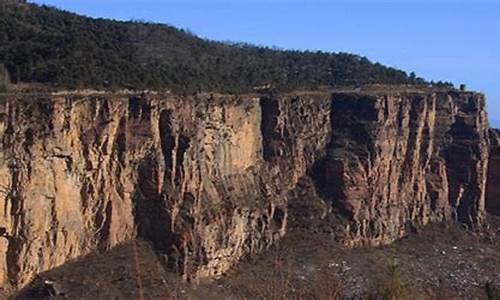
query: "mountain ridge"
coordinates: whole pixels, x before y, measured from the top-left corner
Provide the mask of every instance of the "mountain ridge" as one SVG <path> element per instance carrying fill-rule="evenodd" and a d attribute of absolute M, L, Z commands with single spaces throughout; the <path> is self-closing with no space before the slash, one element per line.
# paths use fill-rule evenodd
<path fill-rule="evenodd" d="M 343 85 L 357 86 L 371 83 L 428 85 L 428 82 L 412 73 L 408 74 L 403 71 L 377 63 L 373 63 L 364 57 L 355 54 L 288 50 L 279 50 L 242 43 L 226 43 L 202 39 L 184 30 L 163 24 L 90 18 L 48 6 L 42 6 L 22 1 L 3 1 L 0 13 L 0 62 L 4 63 L 9 71 L 13 82 L 36 82 L 61 87 L 140 88 L 171 89 L 179 93 L 189 93 L 201 91 L 218 91 L 228 93 L 245 93 L 260 88 L 272 88 L 282 90 L 306 89 L 324 85 L 334 86 Z M 450 86 L 442 81 L 439 85 Z"/>

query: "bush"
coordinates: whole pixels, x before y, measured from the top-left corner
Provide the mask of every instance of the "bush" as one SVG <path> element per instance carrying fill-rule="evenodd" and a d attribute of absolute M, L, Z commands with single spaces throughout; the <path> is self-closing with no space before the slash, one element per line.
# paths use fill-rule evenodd
<path fill-rule="evenodd" d="M 408 281 L 406 277 L 401 272 L 397 261 L 393 261 L 389 263 L 388 268 L 389 276 L 387 281 L 383 283 L 380 287 L 380 292 L 383 299 L 388 300 L 392 300 L 407 299 L 410 295 L 410 286 Z"/>
<path fill-rule="evenodd" d="M 500 292 L 495 286 L 492 282 L 487 282 L 484 287 L 486 295 L 488 300 L 496 300 L 500 299 Z"/>

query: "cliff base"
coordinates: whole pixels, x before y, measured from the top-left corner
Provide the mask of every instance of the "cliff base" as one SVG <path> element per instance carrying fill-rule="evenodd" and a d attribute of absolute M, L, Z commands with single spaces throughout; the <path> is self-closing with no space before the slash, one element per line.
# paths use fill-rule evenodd
<path fill-rule="evenodd" d="M 146 299 L 172 298 L 177 299 L 219 299 L 223 298 L 244 299 L 266 298 L 315 297 L 322 300 L 326 297 L 355 298 L 362 296 L 374 296 L 395 295 L 412 299 L 417 295 L 423 299 L 456 299 L 487 298 L 487 293 L 499 292 L 500 286 L 500 254 L 498 250 L 500 246 L 500 219 L 491 219 L 491 231 L 479 237 L 459 227 L 434 224 L 391 245 L 376 248 L 348 249 L 333 241 L 323 234 L 297 230 L 289 234 L 277 245 L 257 259 L 248 259 L 228 275 L 216 281 L 195 286 L 184 283 L 174 274 L 166 272 L 149 244 L 142 241 L 134 241 L 117 247 L 103 255 L 93 254 L 50 271 L 43 273 L 18 295 L 18 299 L 31 299 L 47 293 L 44 282 L 50 281 L 56 284 L 60 293 L 55 299 L 138 299 L 142 296 Z"/>

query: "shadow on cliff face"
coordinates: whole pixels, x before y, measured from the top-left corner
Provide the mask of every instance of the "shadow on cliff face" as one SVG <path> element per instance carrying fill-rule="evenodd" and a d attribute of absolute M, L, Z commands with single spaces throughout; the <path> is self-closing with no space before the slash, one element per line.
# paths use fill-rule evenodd
<path fill-rule="evenodd" d="M 374 151 L 373 135 L 370 128 L 377 118 L 377 114 L 373 106 L 374 99 L 370 97 L 360 97 L 355 95 L 345 94 L 340 94 L 331 99 L 332 103 L 330 116 L 332 137 L 330 142 L 327 146 L 326 152 L 326 156 L 316 161 L 309 172 L 309 176 L 313 179 L 318 194 L 343 216 L 353 220 L 356 209 L 349 202 L 346 193 L 346 179 L 345 175 L 354 172 L 359 166 L 354 161 L 358 161 L 368 165 Z"/>
<path fill-rule="evenodd" d="M 173 114 L 171 110 L 164 110 L 160 112 L 159 127 L 161 145 L 161 149 L 165 165 L 165 174 L 163 174 L 162 201 L 161 208 L 166 214 L 169 210 L 165 205 L 173 206 L 177 204 L 171 202 L 182 194 L 183 165 L 185 152 L 190 148 L 190 139 L 184 135 L 176 132 L 174 126 Z M 169 215 L 160 220 L 164 227 L 168 226 L 168 230 L 163 233 L 160 240 L 153 238 L 153 242 L 158 250 L 164 253 L 167 259 L 166 266 L 170 269 L 180 273 L 186 272 L 183 267 L 185 258 L 182 252 L 183 244 L 185 238 L 179 233 L 171 232 L 171 228 L 181 229 L 177 227 L 187 228 L 189 232 L 192 231 L 192 227 L 194 222 L 192 217 L 189 213 L 189 206 L 193 205 L 194 199 L 193 194 L 187 193 L 182 196 L 182 204 L 179 213 L 181 215 L 177 220 L 176 224 L 172 224 L 172 217 Z M 184 224 L 178 224 L 183 221 Z M 157 217 L 162 218 L 162 216 Z"/>
<path fill-rule="evenodd" d="M 279 105 L 277 101 L 272 101 L 269 97 L 264 97 L 260 99 L 261 113 L 261 130 L 263 146 L 263 156 L 264 160 L 269 162 L 274 157 L 279 156 L 279 153 L 275 153 L 275 145 L 281 140 L 281 136 L 274 131 L 277 126 L 278 116 L 280 112 L 279 109 Z"/>
<path fill-rule="evenodd" d="M 354 216 L 353 210 L 345 200 L 346 199 L 345 190 L 344 165 L 341 161 L 330 158 L 332 157 L 327 156 L 315 162 L 309 173 L 309 174 L 314 184 L 315 190 L 319 197 L 333 208 L 335 212 L 348 219 L 352 219 Z"/>
<path fill-rule="evenodd" d="M 150 241 L 159 252 L 169 254 L 171 242 L 171 217 L 166 206 L 166 201 L 162 186 L 160 186 L 160 179 L 163 174 L 160 174 L 160 163 L 155 154 L 155 149 L 147 149 L 144 157 L 137 167 L 137 182 L 132 199 L 134 206 L 134 220 L 137 227 L 138 235 L 141 238 Z M 140 148 L 142 138 L 147 138 L 151 136 L 151 110 L 150 103 L 137 98 L 131 98 L 129 101 L 129 125 L 133 131 L 130 133 L 134 140 L 127 143 Z M 170 129 L 161 117 L 159 126 L 161 134 L 162 147 L 167 143 L 165 139 L 170 137 L 170 132 L 163 132 L 164 128 Z M 166 155 L 164 148 L 164 161 L 168 170 L 171 163 L 171 155 Z"/>
<path fill-rule="evenodd" d="M 138 168 L 138 181 L 133 198 L 135 205 L 135 210 L 134 214 L 135 222 L 138 227 L 138 235 L 141 237 L 154 243 L 155 247 L 164 251 L 169 248 L 170 240 L 170 216 L 167 212 L 164 199 L 158 189 L 158 168 L 155 161 L 151 157 L 147 157 Z"/>
<path fill-rule="evenodd" d="M 471 184 L 471 180 L 478 177 L 476 173 L 476 165 L 480 159 L 480 150 L 477 145 L 479 140 L 477 132 L 472 124 L 468 124 L 465 119 L 458 116 L 455 122 L 450 129 L 449 133 L 454 143 L 445 150 L 444 149 L 447 167 L 447 174 L 449 181 L 449 194 L 450 204 L 454 209 L 454 216 L 455 221 L 471 226 L 476 223 L 474 220 L 477 216 L 476 198 L 481 192 L 477 189 L 467 188 L 469 185 L 477 187 L 480 183 L 475 183 Z"/>
<path fill-rule="evenodd" d="M 173 127 L 172 111 L 168 110 L 164 110 L 160 113 L 159 128 L 161 144 L 161 149 L 165 164 L 165 170 L 164 179 L 169 189 L 178 189 L 178 187 L 182 178 L 182 167 L 184 156 L 190 145 L 190 139 L 186 136 L 182 134 L 177 135 Z"/>
<path fill-rule="evenodd" d="M 303 139 L 302 126 L 307 125 L 310 121 L 311 113 L 310 108 L 305 105 L 292 112 L 288 111 L 287 105 L 292 105 L 301 99 L 296 98 L 288 99 L 290 103 L 286 102 L 282 99 L 274 95 L 271 95 L 260 98 L 261 116 L 261 123 L 260 127 L 262 138 L 263 159 L 270 165 L 275 165 L 281 168 L 283 178 L 286 178 L 291 173 L 292 169 L 286 163 L 294 163 L 294 159 L 303 159 L 308 162 L 304 166 L 310 170 L 300 170 L 305 172 L 304 177 L 299 179 L 298 185 L 293 189 L 292 193 L 303 193 L 306 189 L 321 196 L 321 201 L 317 199 L 301 203 L 295 202 L 295 217 L 301 218 L 308 214 L 303 210 L 307 207 L 314 206 L 324 201 L 333 206 L 331 191 L 325 176 L 325 165 L 327 161 L 324 154 L 327 149 L 322 148 L 318 149 L 313 147 L 320 145 L 310 141 L 303 141 L 306 143 L 310 142 L 310 145 L 301 145 L 301 151 L 298 151 L 297 139 Z M 312 190 L 310 184 L 301 184 L 306 182 L 310 183 L 309 178 L 313 179 L 314 183 Z M 341 183 L 337 183 L 333 186 L 341 188 Z M 304 157 L 294 157 L 301 154 Z"/>
<path fill-rule="evenodd" d="M 500 216 L 500 131 L 496 129 L 490 129 L 490 142 L 491 142 L 489 163 L 488 172 L 487 197 L 486 195 L 486 211 L 494 215 Z"/>

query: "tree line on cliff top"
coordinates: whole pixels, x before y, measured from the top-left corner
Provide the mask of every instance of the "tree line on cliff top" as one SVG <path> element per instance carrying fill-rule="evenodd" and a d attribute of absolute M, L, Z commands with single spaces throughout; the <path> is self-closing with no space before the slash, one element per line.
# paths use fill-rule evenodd
<path fill-rule="evenodd" d="M 325 85 L 329 86 L 358 85 L 371 83 L 394 84 L 429 84 L 422 79 L 397 69 L 370 62 L 367 58 L 351 54 L 285 50 L 280 50 L 239 43 L 224 43 L 202 39 L 186 31 L 162 24 L 89 18 L 50 7 L 26 3 L 22 1 L 7 0 L 0 4 L 0 62 L 5 65 L 13 82 L 33 82 L 68 88 L 81 88 L 85 87 L 102 88 L 169 89 L 180 92 L 215 91 L 233 93 L 249 92 L 260 86 L 270 86 L 281 90 L 304 89 Z"/>

